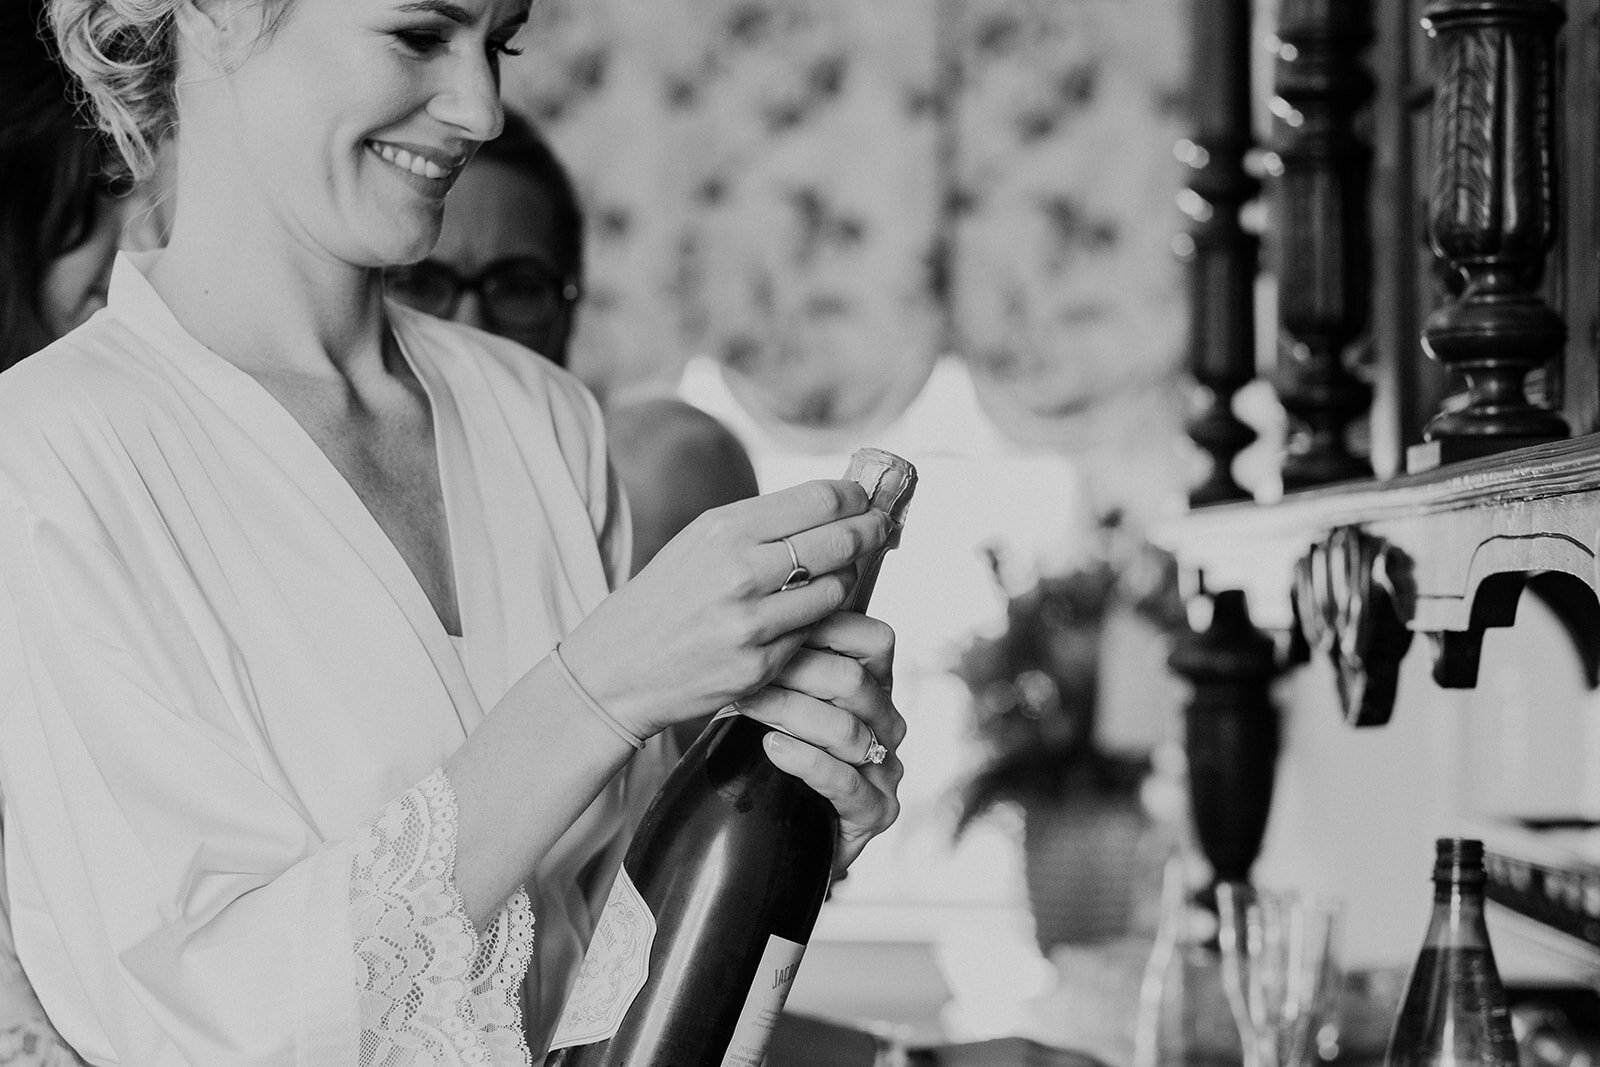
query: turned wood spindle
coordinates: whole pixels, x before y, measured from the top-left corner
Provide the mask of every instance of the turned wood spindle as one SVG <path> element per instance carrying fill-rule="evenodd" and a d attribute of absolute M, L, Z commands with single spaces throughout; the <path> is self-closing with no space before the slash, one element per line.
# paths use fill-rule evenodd
<path fill-rule="evenodd" d="M 1432 248 L 1463 280 L 1461 295 L 1429 315 L 1422 340 L 1428 353 L 1467 381 L 1467 405 L 1435 416 L 1425 432 L 1426 444 L 1414 449 L 1409 461 L 1413 470 L 1565 437 L 1569 428 L 1558 414 L 1530 405 L 1523 388 L 1527 373 L 1561 354 L 1567 333 L 1564 321 L 1543 299 L 1537 290 L 1556 227 L 1555 38 L 1565 15 L 1551 0 L 1435 0 L 1424 8 L 1423 23 L 1434 44 L 1438 74 L 1433 106 L 1432 175 L 1429 223 Z"/>
<path fill-rule="evenodd" d="M 1259 183 L 1245 170 L 1244 157 L 1250 146 L 1250 8 L 1248 0 L 1196 0 L 1192 19 L 1194 135 L 1177 146 L 1177 157 L 1191 169 L 1180 203 L 1192 226 L 1175 244 L 1189 263 L 1191 330 L 1189 366 L 1201 388 L 1196 410 L 1187 424 L 1188 435 L 1209 458 L 1208 477 L 1190 492 L 1190 503 L 1200 505 L 1249 497 L 1231 476 L 1231 460 L 1255 439 L 1255 433 L 1232 413 L 1232 396 L 1255 376 L 1254 286 L 1259 267 L 1258 239 L 1241 227 L 1240 209 L 1258 193 Z"/>
<path fill-rule="evenodd" d="M 1176 641 L 1169 666 L 1193 685 L 1193 696 L 1185 710 L 1185 740 L 1191 807 L 1197 839 L 1217 881 L 1246 881 L 1261 848 L 1270 809 L 1279 744 L 1278 713 L 1270 698 L 1270 684 L 1279 672 L 1272 640 L 1252 624 L 1244 592 L 1230 589 L 1214 595 L 1210 623 L 1203 631 L 1186 633 Z"/>
<path fill-rule="evenodd" d="M 1371 390 L 1346 367 L 1345 354 L 1367 326 L 1372 259 L 1367 233 L 1367 189 L 1372 151 L 1355 135 L 1355 115 L 1373 96 L 1374 84 L 1360 60 L 1372 37 L 1370 0 L 1285 0 L 1280 12 L 1275 65 L 1275 228 L 1280 331 L 1279 395 L 1292 423 L 1283 468 L 1284 487 L 1293 489 L 1370 475 L 1370 465 L 1350 452 L 1347 441 L 1348 426 L 1368 409 Z"/>

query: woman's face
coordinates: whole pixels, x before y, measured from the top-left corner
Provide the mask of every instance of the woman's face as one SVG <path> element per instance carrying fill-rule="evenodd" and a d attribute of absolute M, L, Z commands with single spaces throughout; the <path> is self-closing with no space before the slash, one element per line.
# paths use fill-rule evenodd
<path fill-rule="evenodd" d="M 421 259 L 438 237 L 445 196 L 479 144 L 499 134 L 504 119 L 499 100 L 499 59 L 526 18 L 528 0 L 195 0 L 204 12 L 204 29 L 225 73 L 207 85 L 198 72 L 185 71 L 180 98 L 180 136 L 192 141 L 180 158 L 217 171 L 212 175 L 232 197 L 240 226 L 264 217 L 296 243 L 350 264 L 379 266 Z"/>
<path fill-rule="evenodd" d="M 106 303 L 109 278 L 123 219 L 122 202 L 109 196 L 100 196 L 93 217 L 80 242 L 54 260 L 45 268 L 39 293 L 45 328 L 55 337 L 62 336 L 83 323 Z"/>

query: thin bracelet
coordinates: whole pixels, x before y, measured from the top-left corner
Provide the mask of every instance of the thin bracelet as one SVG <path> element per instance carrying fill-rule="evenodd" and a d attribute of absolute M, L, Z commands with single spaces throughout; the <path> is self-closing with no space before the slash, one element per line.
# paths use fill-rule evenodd
<path fill-rule="evenodd" d="M 636 750 L 643 749 L 645 742 L 625 727 L 602 706 L 586 689 L 578 680 L 566 663 L 561 653 L 561 647 L 559 643 L 552 650 L 549 657 L 566 683 L 594 715 L 618 736 Z"/>

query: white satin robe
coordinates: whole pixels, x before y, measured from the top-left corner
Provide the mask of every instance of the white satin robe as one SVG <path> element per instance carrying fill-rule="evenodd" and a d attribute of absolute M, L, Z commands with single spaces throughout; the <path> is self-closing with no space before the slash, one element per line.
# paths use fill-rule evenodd
<path fill-rule="evenodd" d="M 0 376 L 0 784 L 5 806 L 5 873 L 16 949 L 55 1025 L 89 1063 L 134 1065 L 499 1063 L 524 1061 L 502 1003 L 514 1002 L 527 907 L 512 899 L 487 945 L 477 945 L 453 895 L 454 803 L 439 768 L 502 694 L 622 579 L 629 558 L 626 511 L 607 469 L 598 407 L 577 380 L 512 343 L 392 306 L 394 333 L 431 400 L 464 636 L 459 654 L 405 562 L 349 486 L 291 415 L 251 378 L 200 345 L 175 320 L 129 256 L 115 265 L 108 307 L 78 331 Z M 526 995 L 537 1063 L 632 827 L 669 765 L 664 738 L 650 743 L 550 853 L 529 887 L 535 928 Z"/>

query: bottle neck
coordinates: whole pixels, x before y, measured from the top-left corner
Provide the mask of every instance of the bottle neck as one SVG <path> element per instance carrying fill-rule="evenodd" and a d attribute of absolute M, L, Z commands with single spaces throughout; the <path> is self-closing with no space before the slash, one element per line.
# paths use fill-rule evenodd
<path fill-rule="evenodd" d="M 1485 948 L 1489 945 L 1485 914 L 1485 899 L 1482 885 L 1465 885 L 1449 880 L 1435 882 L 1434 907 L 1424 947 Z"/>
<path fill-rule="evenodd" d="M 845 610 L 866 614 L 882 563 L 888 551 L 897 546 L 907 510 L 917 483 L 915 468 L 904 460 L 889 453 L 870 448 L 857 451 L 852 457 L 846 477 L 857 482 L 868 494 L 870 506 L 886 514 L 893 524 L 893 530 L 882 546 L 858 562 L 856 580 L 844 606 Z"/>

